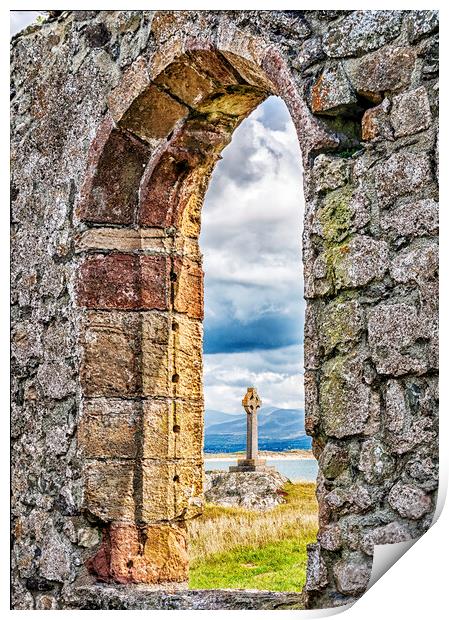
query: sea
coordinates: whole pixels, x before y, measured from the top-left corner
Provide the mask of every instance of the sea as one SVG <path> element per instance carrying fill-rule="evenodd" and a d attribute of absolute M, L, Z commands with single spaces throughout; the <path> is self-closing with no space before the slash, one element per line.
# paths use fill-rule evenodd
<path fill-rule="evenodd" d="M 289 478 L 292 482 L 305 481 L 315 481 L 317 476 L 318 466 L 317 462 L 314 458 L 306 459 L 289 459 L 267 459 L 267 465 L 275 467 L 277 471 Z M 228 471 L 229 467 L 237 464 L 237 460 L 209 460 L 205 458 L 205 470 L 224 470 Z"/>

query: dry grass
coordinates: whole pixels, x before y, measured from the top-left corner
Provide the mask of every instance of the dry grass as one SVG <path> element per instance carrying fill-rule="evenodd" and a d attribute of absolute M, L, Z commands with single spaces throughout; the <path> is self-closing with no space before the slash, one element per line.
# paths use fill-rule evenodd
<path fill-rule="evenodd" d="M 265 512 L 259 512 L 238 508 L 231 508 L 211 505 L 207 505 L 203 516 L 189 523 L 190 539 L 190 559 L 193 567 L 196 563 L 205 561 L 212 556 L 244 548 L 252 548 L 257 549 L 275 542 L 283 540 L 295 540 L 299 541 L 312 538 L 316 535 L 317 527 L 317 504 L 315 496 L 315 483 L 288 483 L 285 488 L 287 503 Z"/>

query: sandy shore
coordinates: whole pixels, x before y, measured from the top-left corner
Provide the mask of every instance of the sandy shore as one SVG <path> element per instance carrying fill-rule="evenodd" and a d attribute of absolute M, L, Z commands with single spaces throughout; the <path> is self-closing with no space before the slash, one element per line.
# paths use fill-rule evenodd
<path fill-rule="evenodd" d="M 290 460 L 297 460 L 310 459 L 314 458 L 311 450 L 293 450 L 284 452 L 262 451 L 259 452 L 259 457 L 269 460 L 279 460 L 283 459 Z M 227 453 L 212 454 L 207 453 L 203 455 L 206 461 L 233 461 L 246 457 L 242 451 L 237 453 Z"/>

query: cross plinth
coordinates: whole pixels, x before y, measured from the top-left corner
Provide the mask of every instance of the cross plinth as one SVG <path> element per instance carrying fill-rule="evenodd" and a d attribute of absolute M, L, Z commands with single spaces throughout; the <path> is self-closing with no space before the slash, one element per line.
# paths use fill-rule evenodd
<path fill-rule="evenodd" d="M 229 468 L 230 471 L 256 471 L 268 469 L 266 465 L 266 460 L 258 458 L 258 430 L 257 413 L 261 406 L 262 402 L 257 393 L 256 387 L 248 387 L 242 403 L 246 413 L 247 428 L 246 441 L 246 458 L 238 460 L 237 465 Z"/>

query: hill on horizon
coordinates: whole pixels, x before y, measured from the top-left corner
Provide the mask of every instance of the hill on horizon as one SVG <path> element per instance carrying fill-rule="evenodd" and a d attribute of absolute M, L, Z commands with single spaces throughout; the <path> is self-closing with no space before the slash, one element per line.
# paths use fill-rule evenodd
<path fill-rule="evenodd" d="M 258 415 L 259 447 L 262 449 L 279 451 L 297 448 L 309 449 L 311 445 L 311 438 L 305 434 L 304 425 L 304 413 L 302 409 L 284 409 L 271 406 L 260 408 Z M 205 410 L 205 452 L 221 451 L 226 452 L 245 449 L 246 441 L 246 414 L 243 412 L 239 414 L 232 414 L 214 410 Z"/>

